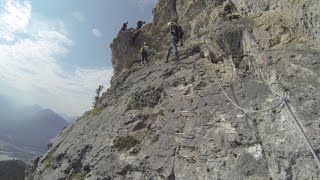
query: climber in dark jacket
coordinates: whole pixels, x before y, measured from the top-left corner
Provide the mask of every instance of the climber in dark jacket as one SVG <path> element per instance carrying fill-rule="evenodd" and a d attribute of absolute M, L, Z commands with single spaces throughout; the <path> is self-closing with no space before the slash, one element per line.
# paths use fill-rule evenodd
<path fill-rule="evenodd" d="M 176 61 L 179 61 L 179 53 L 177 47 L 177 45 L 179 41 L 181 38 L 180 36 L 179 38 L 178 25 L 172 22 L 169 22 L 168 25 L 170 30 L 171 42 L 170 46 L 169 46 L 166 58 L 166 61 L 164 62 L 168 62 L 169 57 L 171 53 L 172 48 L 173 49 L 176 57 Z M 182 43 L 181 41 L 181 45 L 183 45 Z"/>
<path fill-rule="evenodd" d="M 133 30 L 132 39 L 132 43 L 134 44 L 137 38 L 140 34 L 141 33 L 141 29 L 143 25 L 143 24 L 147 23 L 144 21 L 138 21 L 137 24 L 137 28 Z"/>
<path fill-rule="evenodd" d="M 137 22 L 137 29 L 136 27 L 137 30 L 142 28 L 143 24 L 147 23 L 145 21 L 141 21 L 141 20 Z"/>
<path fill-rule="evenodd" d="M 124 22 L 126 23 L 123 23 L 121 30 L 121 31 L 125 31 L 127 29 L 128 21 Z"/>

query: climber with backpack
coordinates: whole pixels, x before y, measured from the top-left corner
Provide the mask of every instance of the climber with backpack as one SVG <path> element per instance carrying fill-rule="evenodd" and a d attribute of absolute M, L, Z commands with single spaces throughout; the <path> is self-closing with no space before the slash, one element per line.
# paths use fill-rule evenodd
<path fill-rule="evenodd" d="M 143 24 L 147 23 L 144 21 L 139 20 L 137 23 L 137 29 L 136 27 L 137 30 L 142 28 Z"/>
<path fill-rule="evenodd" d="M 141 65 L 145 64 L 144 63 L 145 61 L 147 65 L 148 61 L 149 48 L 148 44 L 145 42 L 143 46 L 142 46 L 140 50 L 141 58 Z"/>
<path fill-rule="evenodd" d="M 179 53 L 177 48 L 177 44 L 178 44 L 180 40 L 181 46 L 183 46 L 182 38 L 183 38 L 184 33 L 181 26 L 175 23 L 171 22 L 168 23 L 168 24 L 170 32 L 171 39 L 171 43 L 168 49 L 167 56 L 166 55 L 166 60 L 165 62 L 167 63 L 169 59 L 170 53 L 171 55 L 171 50 L 173 49 L 175 53 L 177 63 L 179 60 Z"/>
<path fill-rule="evenodd" d="M 132 39 L 131 39 L 133 44 L 134 44 L 138 36 L 140 35 L 142 26 L 143 26 L 143 24 L 147 23 L 144 21 L 139 20 L 137 23 L 137 28 L 133 30 Z"/>

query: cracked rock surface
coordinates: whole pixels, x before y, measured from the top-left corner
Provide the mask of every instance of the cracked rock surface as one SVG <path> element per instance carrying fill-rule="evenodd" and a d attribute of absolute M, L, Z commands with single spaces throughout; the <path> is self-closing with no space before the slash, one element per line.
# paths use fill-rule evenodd
<path fill-rule="evenodd" d="M 27 169 L 27 179 L 73 179 L 100 180 L 147 179 L 162 180 L 228 179 L 232 180 L 251 179 L 320 179 L 320 169 L 300 133 L 287 108 L 281 102 L 280 96 L 286 90 L 289 104 L 319 156 L 320 143 L 320 46 L 319 42 L 320 20 L 319 2 L 315 0 L 279 0 L 261 1 L 239 0 L 226 2 L 222 0 L 159 0 L 154 12 L 154 22 L 143 28 L 137 42 L 133 44 L 128 41 L 131 32 L 125 32 L 117 36 L 111 46 L 115 73 L 112 79 L 111 86 L 99 101 L 97 109 L 86 113 L 73 124 L 61 131 L 48 152 L 30 162 Z M 181 61 L 175 63 L 173 56 L 168 63 L 163 63 L 169 39 L 166 25 L 169 20 L 177 20 L 185 31 L 184 46 L 180 47 Z M 139 48 L 145 40 L 157 53 L 151 56 L 151 62 L 144 66 L 139 66 L 137 56 Z M 233 102 L 245 109 L 258 111 L 273 108 L 269 111 L 254 113 L 241 110 L 228 101 L 221 89 L 222 88 Z M 230 13 L 225 13 L 226 6 L 230 7 Z"/>

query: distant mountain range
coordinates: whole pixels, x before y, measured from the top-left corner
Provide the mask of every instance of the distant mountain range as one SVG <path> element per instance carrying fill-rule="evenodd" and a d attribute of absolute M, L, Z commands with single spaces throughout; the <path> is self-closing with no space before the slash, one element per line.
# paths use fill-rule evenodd
<path fill-rule="evenodd" d="M 0 160 L 14 159 L 27 160 L 38 154 L 39 154 L 47 150 L 47 144 L 51 138 L 55 137 L 60 130 L 67 125 L 67 121 L 59 115 L 50 109 L 44 109 L 38 105 L 27 107 L 20 107 L 11 102 L 8 98 L 2 97 L 0 95 Z"/>
<path fill-rule="evenodd" d="M 68 114 L 60 113 L 62 114 L 58 114 L 69 123 L 72 123 L 78 119 L 78 117 L 72 116 L 66 115 Z"/>

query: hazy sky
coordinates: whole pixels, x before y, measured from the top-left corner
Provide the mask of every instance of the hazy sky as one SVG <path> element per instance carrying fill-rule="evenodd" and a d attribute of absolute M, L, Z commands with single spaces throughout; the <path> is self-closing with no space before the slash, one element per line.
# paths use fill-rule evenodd
<path fill-rule="evenodd" d="M 100 83 L 109 88 L 109 82 L 112 75 L 111 56 L 109 45 L 121 27 L 123 22 L 129 20 L 129 26 L 136 26 L 136 21 L 140 19 L 152 21 L 152 9 L 158 0 L 34 0 L 0 0 L 0 94 L 11 97 L 25 105 L 32 104 L 38 104 L 52 109 L 59 113 L 66 113 L 73 116 L 80 115 L 91 107 L 95 90 Z"/>

